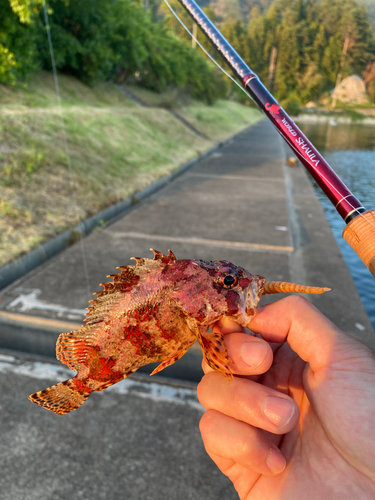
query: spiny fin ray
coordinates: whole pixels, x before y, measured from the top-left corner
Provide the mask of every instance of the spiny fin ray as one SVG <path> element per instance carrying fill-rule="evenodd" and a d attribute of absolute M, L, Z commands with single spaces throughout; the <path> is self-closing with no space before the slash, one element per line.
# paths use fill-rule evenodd
<path fill-rule="evenodd" d="M 166 360 L 160 364 L 154 369 L 150 375 L 151 376 L 158 373 L 169 366 L 170 366 L 180 359 L 187 351 L 191 346 L 189 345 L 188 349 L 184 349 L 179 352 L 170 358 Z"/>
<path fill-rule="evenodd" d="M 207 332 L 204 336 L 200 334 L 198 338 L 202 349 L 203 355 L 207 363 L 212 369 L 221 374 L 231 381 L 233 374 L 228 364 L 234 362 L 229 358 L 224 341 L 224 337 L 221 333 Z"/>
<path fill-rule="evenodd" d="M 153 260 L 159 260 L 166 264 L 172 263 L 176 261 L 176 258 L 174 254 L 169 248 L 168 253 L 168 255 L 167 256 L 157 250 L 151 248 L 150 250 L 154 253 L 154 257 Z"/>
<path fill-rule="evenodd" d="M 91 302 L 92 306 L 88 307 L 88 312 L 85 320 L 88 325 L 96 323 L 99 323 L 105 319 L 113 308 L 121 299 L 124 293 L 128 292 L 139 282 L 140 277 L 136 272 L 133 265 L 120 268 L 122 272 L 109 276 L 113 278 L 113 282 L 102 283 L 104 290 L 97 292 L 97 299 L 92 301 Z"/>
<path fill-rule="evenodd" d="M 59 337 L 56 346 L 56 358 L 65 364 L 71 369 L 78 372 L 82 364 L 85 364 L 86 358 L 88 353 L 95 343 L 94 338 L 95 333 L 94 326 L 86 326 L 79 330 L 68 333 L 62 333 Z M 91 336 L 89 330 L 93 330 Z"/>

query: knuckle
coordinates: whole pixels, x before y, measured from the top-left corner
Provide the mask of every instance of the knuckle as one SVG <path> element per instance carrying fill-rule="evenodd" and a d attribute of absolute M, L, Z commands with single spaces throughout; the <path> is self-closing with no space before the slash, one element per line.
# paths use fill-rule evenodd
<path fill-rule="evenodd" d="M 231 389 L 231 407 L 236 409 L 242 413 L 248 414 L 248 403 L 249 403 L 248 399 L 247 394 L 244 394 L 244 390 L 243 385 L 242 383 L 236 383 Z"/>
<path fill-rule="evenodd" d="M 214 410 L 207 410 L 203 415 L 201 418 L 199 425 L 200 433 L 201 431 L 202 436 L 206 437 L 211 434 L 217 417 L 217 412 Z"/>
<path fill-rule="evenodd" d="M 311 303 L 307 298 L 300 295 L 292 295 L 287 297 L 283 300 L 287 301 L 288 307 L 292 312 L 293 316 L 294 315 L 296 314 L 301 315 L 301 311 L 310 312 L 314 307 Z"/>
<path fill-rule="evenodd" d="M 197 396 L 199 401 L 205 408 L 211 404 L 213 394 L 211 380 L 212 376 L 216 374 L 211 372 L 204 375 L 197 387 Z"/>
<path fill-rule="evenodd" d="M 305 307 L 310 305 L 310 303 L 305 297 L 298 295 L 291 295 L 285 298 L 290 304 L 296 308 Z"/>
<path fill-rule="evenodd" d="M 249 439 L 240 439 L 235 443 L 234 450 L 234 456 L 239 457 L 249 457 L 251 454 L 253 450 L 253 443 L 251 443 Z"/>
<path fill-rule="evenodd" d="M 197 395 L 199 402 L 203 405 L 204 405 L 205 393 L 204 387 L 205 383 L 204 379 L 206 378 L 204 376 L 199 384 L 198 383 L 197 390 Z"/>

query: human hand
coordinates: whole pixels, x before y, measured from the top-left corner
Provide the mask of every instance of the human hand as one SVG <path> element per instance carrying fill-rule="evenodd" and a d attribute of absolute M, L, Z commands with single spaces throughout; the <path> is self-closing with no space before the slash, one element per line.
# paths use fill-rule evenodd
<path fill-rule="evenodd" d="M 233 361 L 231 368 L 236 375 L 231 383 L 203 363 L 205 374 L 198 387 L 198 397 L 206 412 L 201 419 L 200 428 L 206 450 L 222 472 L 230 478 L 242 500 L 359 499 L 375 499 L 375 355 L 369 348 L 341 331 L 305 299 L 299 296 L 291 296 L 262 308 L 250 323 L 251 330 L 263 338 L 246 335 L 238 324 L 225 319 L 215 325 L 214 329 L 224 334 L 229 356 Z"/>

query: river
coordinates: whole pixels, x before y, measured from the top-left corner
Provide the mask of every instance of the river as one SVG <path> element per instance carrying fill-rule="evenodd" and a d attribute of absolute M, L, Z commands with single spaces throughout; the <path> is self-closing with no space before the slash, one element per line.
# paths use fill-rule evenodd
<path fill-rule="evenodd" d="M 375 209 L 375 127 L 367 125 L 354 124 L 348 125 L 339 124 L 335 125 L 329 123 L 319 124 L 301 124 L 299 126 L 309 139 L 322 154 L 331 166 L 353 193 L 368 210 Z M 375 330 L 375 279 L 355 253 L 342 237 L 345 224 L 331 203 L 325 196 L 315 182 L 311 179 L 316 193 L 320 200 L 331 228 L 350 271 L 366 310 Z"/>

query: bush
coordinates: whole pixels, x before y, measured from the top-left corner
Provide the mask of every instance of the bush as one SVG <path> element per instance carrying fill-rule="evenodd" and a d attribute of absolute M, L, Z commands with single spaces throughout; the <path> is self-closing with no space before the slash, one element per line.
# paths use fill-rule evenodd
<path fill-rule="evenodd" d="M 280 102 L 281 105 L 288 114 L 292 116 L 296 116 L 299 114 L 300 110 L 300 104 L 298 98 L 292 95 L 289 98 L 285 99 Z"/>
<path fill-rule="evenodd" d="M 139 83 L 152 90 L 161 91 L 171 85 L 189 92 L 193 97 L 212 103 L 218 94 L 213 70 L 201 55 L 191 47 L 187 46 L 159 22 L 152 22 L 149 15 L 142 6 L 129 0 L 49 0 L 49 22 L 56 66 L 59 71 L 75 76 L 88 85 L 93 85 L 97 82 L 112 78 L 119 82 L 135 76 Z M 12 9 L 8 0 L 0 0 L 0 82 L 10 84 L 28 78 L 37 68 L 52 69 L 43 9 L 35 10 L 37 4 L 31 4 L 29 0 L 12 0 L 12 6 L 18 15 Z"/>
<path fill-rule="evenodd" d="M 36 49 L 37 31 L 36 26 L 26 24 L 21 22 L 19 17 L 12 11 L 8 0 L 0 0 L 0 83 L 10 84 L 13 85 L 20 80 L 26 80 L 38 69 L 39 65 L 38 54 Z"/>

